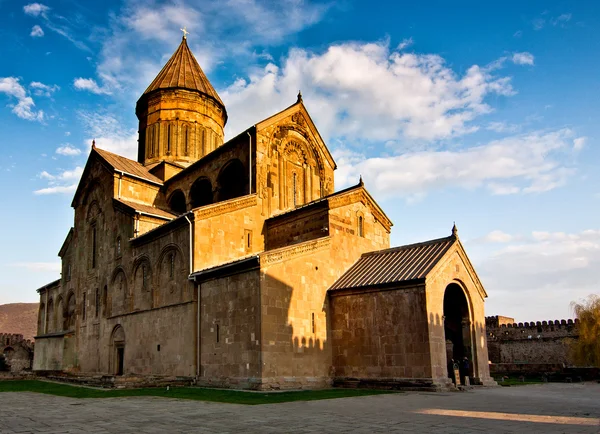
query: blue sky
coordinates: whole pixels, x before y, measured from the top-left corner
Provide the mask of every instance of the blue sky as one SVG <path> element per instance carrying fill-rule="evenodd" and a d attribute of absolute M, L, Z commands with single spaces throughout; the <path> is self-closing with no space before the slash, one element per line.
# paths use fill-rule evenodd
<path fill-rule="evenodd" d="M 314 2 L 295 0 L 264 2 L 253 0 L 152 2 L 135 0 L 98 2 L 46 1 L 39 3 L 0 0 L 0 97 L 2 209 L 0 303 L 37 301 L 35 289 L 59 276 L 58 251 L 74 219 L 70 202 L 94 137 L 99 147 L 134 158 L 136 134 L 135 102 L 180 42 L 182 25 L 188 27 L 190 46 L 228 108 L 229 120 L 226 131 L 228 137 L 294 102 L 298 89 L 337 162 L 336 190 L 357 182 L 359 175 L 393 221 L 392 244 L 397 245 L 450 235 L 453 221 L 489 295 L 485 313 L 514 316 L 519 322 L 570 317 L 569 302 L 600 292 L 600 244 L 599 103 L 600 6 L 595 2 L 540 1 L 470 2 Z"/>

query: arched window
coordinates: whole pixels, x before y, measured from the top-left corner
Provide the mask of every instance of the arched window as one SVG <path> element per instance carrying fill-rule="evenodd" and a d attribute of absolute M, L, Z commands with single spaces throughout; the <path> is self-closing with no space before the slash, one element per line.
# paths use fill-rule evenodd
<path fill-rule="evenodd" d="M 167 147 L 166 154 L 169 155 L 171 154 L 171 126 L 172 125 L 168 124 L 167 129 Z"/>
<path fill-rule="evenodd" d="M 182 214 L 186 212 L 186 201 L 184 193 L 180 190 L 175 190 L 171 195 L 168 201 L 170 209 L 177 214 Z"/>
<path fill-rule="evenodd" d="M 71 293 L 67 300 L 67 306 L 65 311 L 64 320 L 64 330 L 73 330 L 75 327 L 76 302 L 74 293 Z"/>
<path fill-rule="evenodd" d="M 295 208 L 297 205 L 297 174 L 295 173 L 293 173 L 293 204 Z"/>
<path fill-rule="evenodd" d="M 360 237 L 364 237 L 364 221 L 363 216 L 359 215 L 358 218 L 358 234 Z"/>
<path fill-rule="evenodd" d="M 201 177 L 196 180 L 192 186 L 190 190 L 191 207 L 195 208 L 213 203 L 213 195 L 211 182 L 206 178 Z"/>
<path fill-rule="evenodd" d="M 182 128 L 183 144 L 183 153 L 185 156 L 189 155 L 189 145 L 188 128 L 185 124 Z"/>
<path fill-rule="evenodd" d="M 96 268 L 97 260 L 97 228 L 95 223 L 94 223 L 91 228 L 91 253 L 90 251 L 91 257 L 91 268 Z"/>
<path fill-rule="evenodd" d="M 239 159 L 233 159 L 226 164 L 221 171 L 217 179 L 218 187 L 218 193 L 219 201 L 226 200 L 242 196 L 247 193 L 248 189 L 247 185 L 248 181 L 247 175 L 243 165 Z"/>

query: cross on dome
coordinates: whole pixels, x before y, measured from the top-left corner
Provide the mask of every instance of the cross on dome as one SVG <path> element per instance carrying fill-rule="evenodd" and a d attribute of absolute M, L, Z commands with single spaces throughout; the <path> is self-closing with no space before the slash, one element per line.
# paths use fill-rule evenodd
<path fill-rule="evenodd" d="M 183 39 L 187 39 L 187 36 L 189 33 L 186 29 L 185 25 L 184 27 L 180 29 L 183 33 Z"/>

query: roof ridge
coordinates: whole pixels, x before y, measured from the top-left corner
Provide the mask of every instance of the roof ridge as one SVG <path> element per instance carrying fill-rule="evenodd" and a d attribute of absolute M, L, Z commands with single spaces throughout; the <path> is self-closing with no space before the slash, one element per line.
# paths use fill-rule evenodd
<path fill-rule="evenodd" d="M 394 247 L 375 251 L 367 252 L 362 254 L 363 257 L 372 255 L 390 253 L 402 250 L 436 244 L 445 242 L 450 241 L 456 241 L 457 237 L 453 235 L 449 236 L 426 241 L 409 244 Z"/>

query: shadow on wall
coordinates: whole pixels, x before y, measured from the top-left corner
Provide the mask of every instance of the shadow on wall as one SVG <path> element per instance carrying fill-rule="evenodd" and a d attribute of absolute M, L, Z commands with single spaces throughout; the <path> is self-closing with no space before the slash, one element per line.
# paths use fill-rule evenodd
<path fill-rule="evenodd" d="M 265 351 L 263 358 L 263 377 L 271 378 L 274 387 L 288 388 L 309 386 L 322 387 L 329 384 L 329 379 L 332 373 L 331 351 L 329 347 L 328 306 L 327 296 L 320 285 L 301 284 L 299 276 L 296 288 L 272 276 L 265 275 L 263 279 L 265 304 L 263 308 L 263 339 Z"/>

